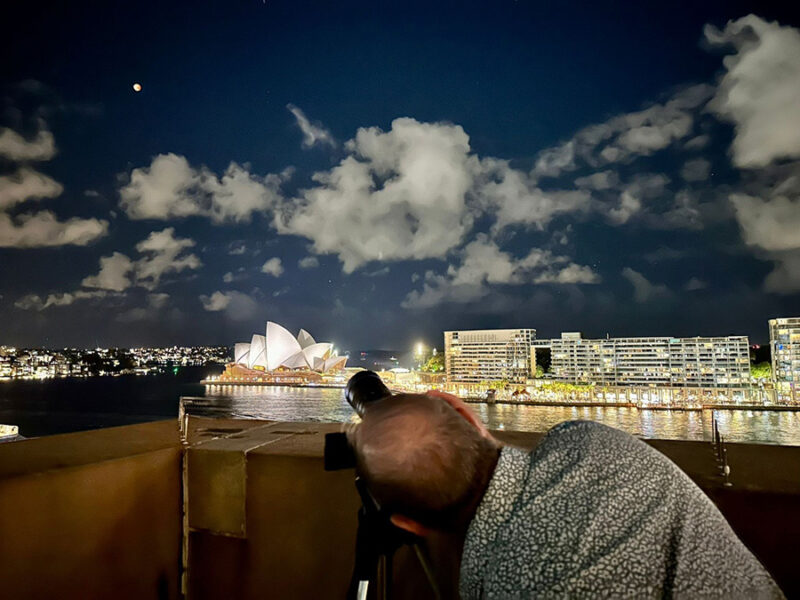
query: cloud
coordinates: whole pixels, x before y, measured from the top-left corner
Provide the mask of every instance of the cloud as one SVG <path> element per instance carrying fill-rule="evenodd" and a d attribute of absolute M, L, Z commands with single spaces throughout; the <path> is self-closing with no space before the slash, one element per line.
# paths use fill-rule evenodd
<path fill-rule="evenodd" d="M 380 277 L 389 274 L 390 270 L 391 269 L 387 266 L 381 268 L 373 270 L 374 271 L 363 272 L 363 275 L 367 277 Z"/>
<path fill-rule="evenodd" d="M 224 283 L 231 283 L 236 281 L 240 281 L 248 278 L 248 274 L 244 267 L 239 267 L 236 272 L 230 271 L 225 273 L 222 279 Z"/>
<path fill-rule="evenodd" d="M 86 277 L 81 284 L 83 287 L 96 288 L 121 292 L 131 287 L 132 282 L 128 275 L 134 268 L 134 264 L 129 257 L 119 252 L 115 252 L 110 256 L 100 258 L 100 272 L 96 275 Z"/>
<path fill-rule="evenodd" d="M 749 245 L 757 246 L 769 251 L 782 251 L 800 249 L 800 198 L 792 200 L 785 196 L 780 196 L 767 200 L 743 194 L 734 194 L 729 197 L 736 211 L 736 217 L 742 230 L 744 241 Z"/>
<path fill-rule="evenodd" d="M 26 295 L 15 302 L 15 307 L 25 310 L 32 310 L 41 311 L 51 307 L 68 306 L 80 300 L 103 298 L 107 296 L 108 292 L 100 290 L 92 291 L 80 290 L 73 292 L 48 294 L 44 299 L 38 295 L 34 294 Z"/>
<path fill-rule="evenodd" d="M 586 188 L 594 190 L 607 190 L 617 188 L 620 184 L 620 179 L 617 173 L 611 170 L 606 170 L 593 173 L 588 176 L 576 178 L 574 182 L 577 187 L 582 188 Z"/>
<path fill-rule="evenodd" d="M 281 259 L 277 257 L 274 257 L 269 259 L 262 265 L 261 272 L 268 274 L 275 277 L 279 277 L 283 274 L 284 270 Z"/>
<path fill-rule="evenodd" d="M 698 150 L 702 149 L 706 147 L 710 141 L 710 136 L 706 134 L 702 134 L 688 140 L 684 145 L 684 149 L 689 150 Z"/>
<path fill-rule="evenodd" d="M 613 163 L 626 163 L 639 156 L 649 156 L 688 136 L 693 130 L 696 111 L 706 103 L 713 93 L 713 87 L 701 83 L 681 90 L 664 103 L 654 105 L 642 110 L 616 116 L 603 123 L 591 125 L 577 132 L 573 138 L 556 146 L 543 150 L 538 157 L 531 174 L 534 180 L 544 177 L 559 177 L 563 172 L 573 171 L 583 164 L 595 168 Z"/>
<path fill-rule="evenodd" d="M 595 167 L 650 153 L 690 134 L 695 112 L 711 94 L 709 85 L 683 89 L 665 102 L 634 113 L 617 116 L 604 123 L 584 128 L 569 143 L 544 151 L 531 173 L 511 167 L 510 161 L 472 154 L 468 136 L 460 126 L 447 123 L 423 123 L 411 118 L 396 118 L 387 132 L 376 127 L 362 128 L 343 146 L 346 154 L 335 167 L 313 174 L 312 185 L 290 198 L 281 198 L 279 176 L 267 200 L 246 204 L 251 207 L 232 216 L 229 209 L 215 208 L 216 196 L 209 189 L 220 182 L 207 168 L 193 169 L 185 158 L 173 154 L 157 155 L 149 168 L 135 169 L 121 192 L 122 206 L 132 218 L 168 218 L 193 215 L 207 216 L 216 222 L 248 219 L 254 211 L 273 212 L 273 224 L 279 235 L 298 235 L 311 241 L 311 253 L 336 255 L 345 273 L 351 273 L 372 261 L 443 259 L 460 248 L 476 222 L 489 223 L 494 235 L 508 227 L 521 226 L 544 230 L 554 219 L 566 215 L 585 215 L 600 212 L 610 224 L 620 225 L 655 211 L 657 203 L 651 201 L 664 194 L 669 178 L 663 174 L 645 173 L 622 183 L 617 170 L 599 170 L 576 179 L 573 188 L 559 189 L 539 186 L 538 179 L 546 171 L 552 175 L 581 165 Z M 664 221 L 675 228 L 684 223 L 696 228 L 694 207 L 683 196 Z M 260 189 L 262 179 L 241 171 L 247 181 Z M 616 148 L 613 160 L 602 154 L 609 147 Z M 309 256 L 299 265 L 309 269 L 314 263 Z M 245 252 L 243 245 L 229 248 L 229 252 Z M 657 219 L 639 219 L 646 224 L 658 223 Z"/>
<path fill-rule="evenodd" d="M 764 20 L 751 14 L 734 21 L 729 21 L 722 31 L 708 24 L 704 29 L 705 39 L 713 46 L 732 46 L 736 52 L 723 60 L 726 71 L 709 106 L 716 114 L 733 122 L 735 126 L 735 135 L 732 146 L 733 161 L 736 166 L 745 168 L 764 167 L 776 159 L 800 157 L 800 30 Z"/>
<path fill-rule="evenodd" d="M 560 145 L 542 150 L 539 154 L 533 170 L 534 180 L 543 177 L 557 177 L 564 171 L 570 171 L 576 168 L 576 140 L 571 140 Z"/>
<path fill-rule="evenodd" d="M 693 182 L 702 181 L 708 179 L 711 166 L 711 163 L 707 160 L 703 158 L 698 158 L 687 161 L 683 166 L 680 173 L 683 179 L 688 182 Z"/>
<path fill-rule="evenodd" d="M 212 312 L 222 311 L 231 303 L 231 293 L 224 293 L 220 291 L 216 291 L 210 296 L 201 295 L 200 299 L 203 306 L 204 310 Z"/>
<path fill-rule="evenodd" d="M 534 282 L 539 283 L 578 284 L 595 284 L 600 283 L 601 279 L 590 267 L 570 263 L 565 266 L 554 270 L 546 270 L 535 277 Z"/>
<path fill-rule="evenodd" d="M 763 252 L 766 257 L 776 262 L 776 268 L 765 278 L 765 287 L 767 291 L 784 294 L 800 291 L 800 204 L 800 195 L 795 194 L 793 199 L 781 193 L 785 190 L 780 187 L 773 192 L 772 197 L 765 199 L 744 194 L 731 194 L 730 200 L 735 210 L 735 215 L 741 229 L 745 243 Z M 792 181 L 784 182 L 783 188 L 790 188 L 788 184 Z"/>
<path fill-rule="evenodd" d="M 773 254 L 771 258 L 776 261 L 776 265 L 773 271 L 767 275 L 764 284 L 764 289 L 769 292 L 780 294 L 794 294 L 800 291 L 800 251 L 793 251 Z"/>
<path fill-rule="evenodd" d="M 36 213 L 30 213 L 12 217 L 0 211 L 0 247 L 28 248 L 70 245 L 84 246 L 106 235 L 108 230 L 108 222 L 104 220 L 73 218 L 63 221 L 59 221 L 55 214 L 49 211 L 41 211 Z"/>
<path fill-rule="evenodd" d="M 691 277 L 684 286 L 685 291 L 695 291 L 699 290 L 706 289 L 708 286 L 707 282 L 696 277 Z"/>
<path fill-rule="evenodd" d="M 547 250 L 533 249 L 525 257 L 517 258 L 502 250 L 484 234 L 479 234 L 475 240 L 466 245 L 460 255 L 461 261 L 459 266 L 450 265 L 445 275 L 438 275 L 430 271 L 426 272 L 422 291 L 414 290 L 405 297 L 402 307 L 416 309 L 428 308 L 445 302 L 462 303 L 477 301 L 492 292 L 490 286 L 496 284 L 515 285 L 535 283 L 571 283 L 591 284 L 600 282 L 600 277 L 589 268 L 572 263 L 567 257 L 553 255 Z"/>
<path fill-rule="evenodd" d="M 229 319 L 236 321 L 247 321 L 257 314 L 260 308 L 259 303 L 248 295 L 237 291 L 215 291 L 210 296 L 204 295 L 200 295 L 200 300 L 203 306 L 204 310 L 211 312 L 224 312 Z"/>
<path fill-rule="evenodd" d="M 693 193 L 688 190 L 682 190 L 676 194 L 670 207 L 666 210 L 658 214 L 649 214 L 647 220 L 648 225 L 655 229 L 669 230 L 674 229 L 701 230 L 704 226 L 703 214 L 700 209 L 697 199 Z"/>
<path fill-rule="evenodd" d="M 228 249 L 228 255 L 242 255 L 246 253 L 247 249 L 246 244 L 242 241 L 234 241 L 229 244 Z"/>
<path fill-rule="evenodd" d="M 618 225 L 626 223 L 634 215 L 640 211 L 641 207 L 641 201 L 629 191 L 624 191 L 620 197 L 618 205 L 607 210 L 607 216 L 610 222 Z"/>
<path fill-rule="evenodd" d="M 560 190 L 544 191 L 536 185 L 536 181 L 524 172 L 510 167 L 508 161 L 493 159 L 484 159 L 481 164 L 483 181 L 476 186 L 475 193 L 485 208 L 495 215 L 496 221 L 494 227 L 496 231 L 512 225 L 520 224 L 534 227 L 541 230 L 554 218 L 561 214 L 584 212 L 591 208 L 592 198 L 591 193 L 584 190 Z"/>
<path fill-rule="evenodd" d="M 232 162 L 220 179 L 206 167 L 192 168 L 185 157 L 169 153 L 154 157 L 150 166 L 133 169 L 125 184 L 120 189 L 120 206 L 131 219 L 147 219 L 164 220 L 194 216 L 206 217 L 216 224 L 229 222 L 244 223 L 251 221 L 253 214 L 263 213 L 274 207 L 280 196 L 279 187 L 290 176 L 290 170 L 278 175 L 272 174 L 262 177 L 251 174 L 247 167 Z"/>
<path fill-rule="evenodd" d="M 87 291 L 82 289 L 71 292 L 51 294 L 43 301 L 36 295 L 25 296 L 16 303 L 18 307 L 42 310 L 51 306 L 61 306 L 71 304 L 78 300 L 116 296 L 133 287 L 140 287 L 150 291 L 156 289 L 165 275 L 200 268 L 202 264 L 195 254 L 187 254 L 186 250 L 194 246 L 195 242 L 190 239 L 174 237 L 174 228 L 167 228 L 158 232 L 152 232 L 148 237 L 137 244 L 135 249 L 143 256 L 135 261 L 120 252 L 115 252 L 110 256 L 99 258 L 100 269 L 97 274 L 85 277 L 80 284 L 84 287 L 97 289 Z M 151 293 L 147 295 L 152 301 L 148 308 L 155 308 L 168 295 Z"/>
<path fill-rule="evenodd" d="M 35 199 L 59 197 L 63 190 L 63 186 L 51 178 L 24 166 L 11 175 L 0 177 L 0 211 L 4 211 L 28 200 Z"/>
<path fill-rule="evenodd" d="M 612 225 L 621 225 L 627 223 L 634 216 L 645 210 L 644 203 L 662 196 L 670 179 L 663 174 L 651 173 L 636 174 L 627 184 L 618 183 L 616 187 L 621 192 L 616 203 L 609 208 L 606 203 L 598 203 L 595 208 L 604 215 Z M 614 191 L 612 187 L 610 191 Z"/>
<path fill-rule="evenodd" d="M 469 155 L 469 138 L 460 126 L 441 123 L 421 123 L 409 117 L 393 120 L 391 131 L 385 132 L 377 128 L 363 128 L 345 145 L 349 155 L 331 170 L 313 174 L 316 186 L 302 191 L 300 196 L 284 204 L 276 217 L 276 227 L 280 233 L 298 235 L 311 239 L 316 254 L 336 254 L 342 262 L 344 271 L 349 274 L 371 260 L 386 261 L 440 257 L 459 245 L 474 221 L 465 199 L 473 181 L 473 169 L 477 161 Z"/>
<path fill-rule="evenodd" d="M 147 295 L 145 306 L 141 307 L 136 307 L 117 315 L 116 320 L 125 323 L 163 318 L 161 314 L 170 299 L 170 295 L 165 293 L 151 293 Z M 175 311 L 170 315 L 174 317 Z"/>
<path fill-rule="evenodd" d="M 287 104 L 287 109 L 294 115 L 295 119 L 303 134 L 303 148 L 310 148 L 316 145 L 328 145 L 332 147 L 336 147 L 336 143 L 330 132 L 325 128 L 318 124 L 312 124 L 301 109 L 292 104 Z"/>
<path fill-rule="evenodd" d="M 0 247 L 22 248 L 49 247 L 68 245 L 84 246 L 107 234 L 109 222 L 98 219 L 83 219 L 74 217 L 62 222 L 52 211 L 31 212 L 12 216 L 7 212 L 28 200 L 59 197 L 63 190 L 62 185 L 51 178 L 28 167 L 16 164 L 13 174 L 0 177 Z M 10 129 L 0 129 L 0 155 L 14 163 L 22 163 L 33 160 L 47 160 L 55 154 L 55 147 L 50 133 L 42 128 L 33 141 L 28 141 Z"/>
<path fill-rule="evenodd" d="M 634 270 L 629 267 L 625 267 L 622 271 L 622 276 L 630 282 L 634 289 L 634 300 L 638 303 L 646 303 L 661 298 L 671 297 L 671 293 L 665 285 L 652 283 L 640 273 Z"/>
<path fill-rule="evenodd" d="M 317 268 L 319 265 L 319 261 L 316 257 L 312 256 L 308 256 L 301 258 L 298 262 L 298 267 L 302 269 L 308 269 Z"/>
<path fill-rule="evenodd" d="M 147 299 L 148 305 L 153 308 L 159 310 L 164 308 L 169 300 L 170 295 L 166 293 L 152 293 L 147 295 Z"/>
<path fill-rule="evenodd" d="M 54 157 L 56 153 L 54 137 L 51 132 L 42 127 L 32 140 L 28 140 L 13 130 L 6 128 L 0 128 L 0 156 L 15 162 L 46 161 Z M 44 127 L 44 123 L 40 124 Z"/>
<path fill-rule="evenodd" d="M 148 237 L 137 244 L 135 249 L 143 256 L 135 261 L 126 255 L 116 251 L 110 256 L 100 258 L 100 271 L 95 275 L 86 277 L 82 282 L 82 286 L 120 292 L 134 286 L 152 290 L 159 286 L 163 275 L 198 269 L 203 265 L 197 256 L 185 251 L 196 245 L 192 239 L 175 237 L 175 228 L 167 228 L 158 232 L 152 232 Z"/>
<path fill-rule="evenodd" d="M 167 274 L 199 269 L 203 264 L 196 255 L 184 251 L 196 245 L 192 239 L 174 237 L 175 229 L 170 227 L 158 232 L 151 233 L 147 238 L 136 245 L 136 250 L 145 256 L 135 262 L 134 268 L 136 284 L 150 290 L 155 289 L 160 283 L 162 277 Z"/>

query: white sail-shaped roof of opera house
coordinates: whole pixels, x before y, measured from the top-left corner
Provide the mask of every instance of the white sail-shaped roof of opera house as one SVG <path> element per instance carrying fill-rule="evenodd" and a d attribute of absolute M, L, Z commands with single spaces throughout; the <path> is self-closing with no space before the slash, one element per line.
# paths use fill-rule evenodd
<path fill-rule="evenodd" d="M 324 342 L 319 343 L 303 328 L 296 337 L 284 327 L 268 320 L 265 335 L 254 334 L 250 342 L 235 343 L 234 362 L 250 369 L 262 369 L 270 372 L 280 368 L 295 369 L 307 369 L 321 373 L 343 369 L 348 358 L 337 356 L 332 343 Z"/>

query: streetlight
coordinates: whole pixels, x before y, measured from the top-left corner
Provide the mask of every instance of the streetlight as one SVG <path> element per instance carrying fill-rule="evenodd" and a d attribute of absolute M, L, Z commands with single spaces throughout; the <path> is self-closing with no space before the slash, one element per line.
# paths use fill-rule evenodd
<path fill-rule="evenodd" d="M 418 366 L 421 367 L 424 359 L 426 347 L 422 342 L 418 342 L 415 347 L 415 356 Z"/>

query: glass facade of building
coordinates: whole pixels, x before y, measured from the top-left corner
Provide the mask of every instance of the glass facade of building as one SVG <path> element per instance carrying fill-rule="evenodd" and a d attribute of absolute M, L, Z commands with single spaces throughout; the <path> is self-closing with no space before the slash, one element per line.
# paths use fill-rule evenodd
<path fill-rule="evenodd" d="M 800 317 L 793 318 L 776 318 L 769 321 L 772 366 L 772 375 L 776 390 L 780 393 L 791 394 L 795 399 L 800 393 Z"/>
<path fill-rule="evenodd" d="M 476 383 L 498 381 L 507 381 L 513 383 L 524 383 L 530 378 L 535 367 L 535 359 L 532 361 L 532 344 L 537 331 L 533 329 L 499 329 L 491 330 L 444 331 L 445 363 L 446 374 L 448 383 Z"/>
<path fill-rule="evenodd" d="M 680 338 L 659 337 L 592 339 L 583 339 L 580 334 L 566 333 L 551 342 L 551 370 L 557 380 L 570 383 L 608 385 L 654 385 L 680 387 L 738 387 L 749 384 L 749 361 L 748 340 L 746 336 Z"/>

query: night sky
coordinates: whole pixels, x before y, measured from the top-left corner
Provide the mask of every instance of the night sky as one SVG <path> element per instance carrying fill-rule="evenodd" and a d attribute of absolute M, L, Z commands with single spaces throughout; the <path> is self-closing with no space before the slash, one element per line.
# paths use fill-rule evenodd
<path fill-rule="evenodd" d="M 441 347 L 443 329 L 533 327 L 542 338 L 580 330 L 587 336 L 744 335 L 763 343 L 769 317 L 800 315 L 800 10 L 790 2 L 593 3 L 480 2 L 306 2 L 282 0 L 163 2 L 18 3 L 5 9 L 0 68 L 0 345 L 63 347 L 233 343 L 250 338 L 269 319 L 348 349 L 409 348 L 417 339 Z"/>

